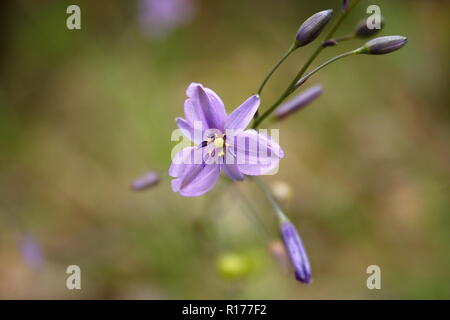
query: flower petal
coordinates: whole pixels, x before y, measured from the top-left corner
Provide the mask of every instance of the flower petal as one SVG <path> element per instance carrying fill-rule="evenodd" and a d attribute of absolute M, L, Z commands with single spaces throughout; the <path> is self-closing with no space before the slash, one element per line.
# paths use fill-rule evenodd
<path fill-rule="evenodd" d="M 242 181 L 244 180 L 244 176 L 239 169 L 238 165 L 233 163 L 224 163 L 221 167 L 223 170 L 227 175 L 227 176 L 233 180 L 238 181 Z"/>
<path fill-rule="evenodd" d="M 195 156 L 196 149 L 197 150 L 199 150 L 195 147 L 186 147 L 181 150 L 173 157 L 171 165 L 168 172 L 169 175 L 176 178 L 182 176 L 187 166 L 193 162 L 192 160 Z"/>
<path fill-rule="evenodd" d="M 181 196 L 190 197 L 194 197 L 199 196 L 211 190 L 216 184 L 220 176 L 220 168 L 217 164 L 205 165 L 196 165 L 192 165 L 187 168 L 182 177 L 172 180 L 172 188 L 174 192 L 179 192 Z"/>
<path fill-rule="evenodd" d="M 258 108 L 260 103 L 260 99 L 259 95 L 254 95 L 250 97 L 230 114 L 226 120 L 225 124 L 225 128 L 228 129 L 241 130 L 245 129 L 253 118 Z"/>
<path fill-rule="evenodd" d="M 201 128 L 197 128 L 194 124 L 182 118 L 177 118 L 176 121 L 178 127 L 186 137 L 192 141 L 196 144 L 200 144 L 202 141 L 202 137 L 203 135 L 201 131 Z"/>
<path fill-rule="evenodd" d="M 224 123 L 227 117 L 224 105 L 220 97 L 208 88 L 204 88 L 201 84 L 195 83 L 191 83 L 186 92 L 186 93 L 189 98 L 185 102 L 185 115 L 187 120 L 193 124 L 196 121 L 201 121 L 203 127 L 202 130 L 213 129 L 224 130 Z"/>
<path fill-rule="evenodd" d="M 172 165 L 169 170 L 169 175 L 176 178 L 171 181 L 172 191 L 178 192 L 183 196 L 189 197 L 194 196 L 198 196 L 205 193 L 214 187 L 220 175 L 220 167 L 216 164 L 206 164 L 205 158 L 208 156 L 205 148 L 187 147 L 178 152 L 173 159 Z"/>
<path fill-rule="evenodd" d="M 267 174 L 277 168 L 280 159 L 284 157 L 284 153 L 280 146 L 271 138 L 254 130 L 245 130 L 232 137 L 232 146 L 231 147 L 236 155 L 238 168 L 241 173 L 248 175 L 260 175 Z M 227 141 L 231 141 L 228 138 Z"/>

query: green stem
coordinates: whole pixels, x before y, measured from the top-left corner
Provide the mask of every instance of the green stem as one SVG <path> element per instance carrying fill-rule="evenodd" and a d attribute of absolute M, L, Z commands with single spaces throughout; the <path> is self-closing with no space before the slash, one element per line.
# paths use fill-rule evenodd
<path fill-rule="evenodd" d="M 257 177 L 253 177 L 257 185 L 262 191 L 268 199 L 272 206 L 280 223 L 284 222 L 289 221 L 289 220 L 280 207 L 265 184 L 261 181 L 261 179 Z"/>
<path fill-rule="evenodd" d="M 290 84 L 277 101 L 259 117 L 260 118 L 255 119 L 253 126 L 254 129 L 258 128 L 261 123 L 284 101 L 292 92 L 297 82 L 317 56 L 321 51 L 324 48 L 321 46 L 319 46 L 312 55 L 304 65 L 297 75 Z"/>
<path fill-rule="evenodd" d="M 361 53 L 362 49 L 358 47 L 358 49 L 348 52 L 339 55 L 334 57 L 323 63 L 311 71 L 309 72 L 298 81 L 295 86 L 295 90 L 297 88 L 308 80 L 312 75 L 320 70 L 324 67 L 333 62 L 348 56 L 357 54 Z"/>
<path fill-rule="evenodd" d="M 257 94 L 260 95 L 266 84 L 270 78 L 273 74 L 278 68 L 289 56 L 296 48 L 294 44 L 285 52 L 285 53 L 279 60 L 272 69 L 267 75 L 261 84 L 258 90 Z"/>
<path fill-rule="evenodd" d="M 233 191 L 234 191 L 236 195 L 240 197 L 243 203 L 248 207 L 250 214 L 250 215 L 253 219 L 261 228 L 261 229 L 265 236 L 266 236 L 270 239 L 272 235 L 270 231 L 266 225 L 259 216 L 254 208 L 250 202 L 247 198 L 238 188 L 234 182 Z"/>
<path fill-rule="evenodd" d="M 296 89 L 295 86 L 300 78 L 301 78 L 311 64 L 324 48 L 322 45 L 323 41 L 316 49 L 311 56 L 306 62 L 295 77 L 287 88 L 276 102 L 259 117 L 254 121 L 253 128 L 256 129 L 287 97 Z M 352 2 L 347 11 L 341 13 L 335 24 L 325 38 L 326 40 L 331 39 L 345 18 L 354 7 L 358 4 L 360 0 L 356 0 Z"/>

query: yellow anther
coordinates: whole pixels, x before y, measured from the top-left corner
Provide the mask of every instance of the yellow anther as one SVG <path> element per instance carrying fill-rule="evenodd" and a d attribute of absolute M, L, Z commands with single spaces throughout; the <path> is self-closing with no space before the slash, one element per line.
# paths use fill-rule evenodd
<path fill-rule="evenodd" d="M 219 157 L 221 157 L 225 155 L 224 151 L 220 151 L 218 154 Z"/>

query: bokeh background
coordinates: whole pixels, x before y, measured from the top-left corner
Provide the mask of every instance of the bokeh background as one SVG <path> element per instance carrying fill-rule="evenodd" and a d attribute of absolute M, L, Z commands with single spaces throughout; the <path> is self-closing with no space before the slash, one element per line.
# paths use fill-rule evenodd
<path fill-rule="evenodd" d="M 229 112 L 254 92 L 269 69 L 289 45 L 300 23 L 315 12 L 329 8 L 340 11 L 341 1 L 262 0 L 182 0 L 170 7 L 167 0 L 145 7 L 134 1 L 1 1 L 0 14 L 0 298 L 199 299 L 203 298 L 268 299 L 363 299 L 450 298 L 450 248 L 449 47 L 449 1 L 362 1 L 336 35 L 349 34 L 370 4 L 379 4 L 387 24 L 381 35 L 400 34 L 410 38 L 406 48 L 386 56 L 356 56 L 329 66 L 306 84 L 322 83 L 325 93 L 307 109 L 271 127 L 281 129 L 281 144 L 286 153 L 278 175 L 264 178 L 270 186 L 289 186 L 292 195 L 281 204 L 301 233 L 312 264 L 314 283 L 307 286 L 296 282 L 280 256 L 277 240 L 277 225 L 268 202 L 250 180 L 234 186 L 224 182 L 204 197 L 188 199 L 171 192 L 167 171 L 174 142 L 169 141 L 176 117 L 182 114 L 185 90 L 190 82 L 201 82 L 221 95 Z M 263 93 L 261 109 L 267 107 L 285 87 L 317 44 L 298 50 L 274 76 Z M 130 182 L 151 169 L 162 173 L 160 186 L 138 193 L 130 191 Z M 66 29 L 66 6 L 76 3 L 81 7 L 82 30 Z M 79 265 L 82 272 L 82 290 L 66 290 L 67 265 Z M 381 290 L 366 289 L 366 267 L 374 264 L 381 267 Z M 355 40 L 324 51 L 316 62 L 360 45 L 363 41 Z"/>

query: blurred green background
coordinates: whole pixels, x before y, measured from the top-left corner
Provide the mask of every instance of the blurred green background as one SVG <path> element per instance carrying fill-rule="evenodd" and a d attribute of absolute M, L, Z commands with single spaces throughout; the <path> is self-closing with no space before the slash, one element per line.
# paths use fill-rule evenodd
<path fill-rule="evenodd" d="M 313 284 L 305 286 L 295 281 L 291 272 L 274 258 L 278 229 L 269 204 L 249 180 L 235 187 L 223 182 L 202 198 L 184 198 L 171 192 L 167 171 L 174 142 L 169 141 L 176 117 L 182 115 L 186 88 L 190 82 L 200 82 L 220 94 L 230 112 L 255 91 L 266 73 L 289 45 L 299 25 L 314 12 L 330 8 L 340 11 L 341 1 L 238 0 L 190 1 L 190 14 L 166 26 L 144 25 L 137 1 L 37 1 L 2 1 L 0 14 L 0 298 L 199 299 L 203 298 L 268 299 L 363 299 L 450 298 L 450 229 L 449 66 L 449 1 L 362 1 L 336 35 L 349 34 L 371 4 L 379 4 L 387 24 L 381 35 L 400 34 L 410 38 L 405 48 L 390 55 L 350 57 L 326 68 L 306 84 L 322 83 L 325 93 L 306 110 L 270 127 L 280 129 L 280 142 L 286 153 L 278 175 L 264 178 L 267 183 L 289 185 L 294 195 L 282 204 L 301 234 L 313 267 Z M 263 94 L 261 109 L 267 108 L 283 90 L 318 43 L 297 51 L 270 81 Z M 130 182 L 149 170 L 159 170 L 164 178 L 158 187 L 139 193 L 130 191 Z M 66 290 L 66 267 L 73 264 L 81 266 L 82 290 Z M 66 29 L 66 7 L 75 2 L 81 7 L 81 30 Z M 382 290 L 366 289 L 366 267 L 380 265 Z M 364 42 L 356 40 L 325 50 L 315 64 Z M 252 212 L 268 227 L 268 232 L 261 229 Z M 24 250 L 24 239 L 33 239 Z"/>

